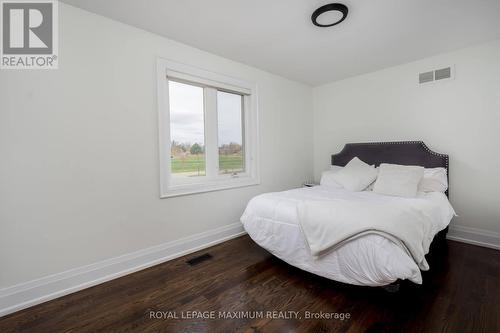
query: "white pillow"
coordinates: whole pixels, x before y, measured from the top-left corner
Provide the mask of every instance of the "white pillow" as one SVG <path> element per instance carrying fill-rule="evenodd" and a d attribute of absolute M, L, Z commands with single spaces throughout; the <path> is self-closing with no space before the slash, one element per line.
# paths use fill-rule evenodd
<path fill-rule="evenodd" d="M 357 157 L 354 157 L 343 169 L 332 175 L 332 178 L 344 188 L 353 191 L 361 191 L 368 187 L 377 177 L 377 171 L 374 166 L 371 166 L 366 163 L 362 161 Z"/>
<path fill-rule="evenodd" d="M 436 168 L 425 168 L 423 177 L 418 186 L 418 192 L 445 192 L 448 188 L 448 182 L 446 169 L 442 167 Z"/>
<path fill-rule="evenodd" d="M 374 185 L 373 191 L 377 193 L 388 195 L 406 197 L 415 197 L 417 193 L 418 185 L 423 177 L 424 172 L 424 168 L 419 166 L 407 166 L 392 164 L 386 164 L 384 163 L 380 165 L 377 179 Z"/>
<path fill-rule="evenodd" d="M 374 186 L 375 182 L 373 182 L 363 191 L 373 191 Z"/>
<path fill-rule="evenodd" d="M 374 180 L 368 187 L 363 190 L 366 191 L 373 191 L 374 186 L 375 182 Z M 377 176 L 378 178 L 378 173 L 379 169 L 380 168 L 376 167 L 375 168 L 377 172 Z"/>
<path fill-rule="evenodd" d="M 320 185 L 328 186 L 338 188 L 342 188 L 342 186 L 338 183 L 337 183 L 333 177 L 333 175 L 339 172 L 339 171 L 343 169 L 343 167 L 332 165 L 330 170 L 323 171 L 321 177 L 320 181 Z"/>

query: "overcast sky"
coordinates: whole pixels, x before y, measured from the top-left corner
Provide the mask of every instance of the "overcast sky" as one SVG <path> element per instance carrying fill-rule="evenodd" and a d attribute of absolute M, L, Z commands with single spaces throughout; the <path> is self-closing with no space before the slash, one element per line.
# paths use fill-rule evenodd
<path fill-rule="evenodd" d="M 171 138 L 177 142 L 182 143 L 195 143 L 204 144 L 204 128 L 203 105 L 203 88 L 180 83 L 173 81 L 169 81 L 170 123 L 171 121 Z M 219 137 L 219 145 L 234 142 L 242 144 L 241 121 L 241 96 L 223 92 L 218 92 L 217 97 Z"/>

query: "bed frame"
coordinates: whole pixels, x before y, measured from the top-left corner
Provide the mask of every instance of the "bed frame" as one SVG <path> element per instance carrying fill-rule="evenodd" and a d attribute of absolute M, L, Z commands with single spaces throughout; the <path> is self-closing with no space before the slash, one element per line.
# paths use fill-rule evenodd
<path fill-rule="evenodd" d="M 421 141 L 397 141 L 393 142 L 347 143 L 340 152 L 331 156 L 331 164 L 338 166 L 345 166 L 352 158 L 357 157 L 369 164 L 378 166 L 382 163 L 388 163 L 404 165 L 415 165 L 422 166 L 427 168 L 442 167 L 446 168 L 447 174 L 449 180 L 449 156 L 435 152 L 430 149 Z M 441 245 L 445 243 L 448 227 L 436 235 L 433 243 L 434 247 Z M 445 194 L 449 197 L 449 187 Z"/>
<path fill-rule="evenodd" d="M 428 148 L 423 141 L 396 141 L 392 142 L 379 142 L 357 143 L 349 143 L 345 145 L 341 152 L 331 156 L 331 165 L 345 166 L 350 160 L 356 156 L 368 164 L 378 166 L 382 163 L 388 163 L 404 165 L 416 165 L 428 168 L 443 167 L 447 170 L 447 175 L 449 175 L 449 156 L 435 152 Z M 448 197 L 448 190 L 446 194 Z"/>

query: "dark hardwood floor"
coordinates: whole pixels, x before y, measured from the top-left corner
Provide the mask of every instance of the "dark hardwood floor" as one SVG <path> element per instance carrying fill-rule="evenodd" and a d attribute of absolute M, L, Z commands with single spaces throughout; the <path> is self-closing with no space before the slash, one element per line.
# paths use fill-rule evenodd
<path fill-rule="evenodd" d="M 275 258 L 252 242 L 247 235 L 208 249 L 9 315 L 0 319 L 0 332 L 248 332 L 500 332 L 500 251 L 449 241 L 443 248 L 431 252 L 430 262 L 431 271 L 424 273 L 424 286 L 404 283 L 398 293 L 389 293 L 380 288 L 356 287 L 334 282 L 294 268 Z M 256 316 L 263 310 L 263 318 L 215 319 L 183 319 L 151 318 L 151 311 L 157 316 L 167 315 L 170 310 L 178 316 L 193 314 L 187 311 L 215 311 L 216 317 L 222 312 L 250 311 Z M 305 311 L 349 313 L 350 319 L 305 319 Z M 266 311 L 297 311 L 302 318 L 269 318 Z M 185 262 L 208 251 L 213 257 L 192 266 Z"/>

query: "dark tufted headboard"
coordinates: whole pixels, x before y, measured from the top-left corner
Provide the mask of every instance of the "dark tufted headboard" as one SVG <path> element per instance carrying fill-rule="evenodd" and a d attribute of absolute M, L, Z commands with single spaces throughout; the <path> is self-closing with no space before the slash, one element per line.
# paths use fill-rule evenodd
<path fill-rule="evenodd" d="M 444 154 L 437 153 L 431 150 L 421 141 L 396 141 L 394 142 L 380 142 L 358 143 L 349 143 L 345 145 L 341 152 L 332 155 L 331 159 L 332 165 L 345 166 L 350 160 L 356 156 L 365 162 L 377 166 L 383 163 L 388 163 L 406 165 L 416 165 L 428 168 L 441 167 L 445 167 L 449 176 L 449 156 Z M 445 193 L 448 195 L 448 191 Z"/>

